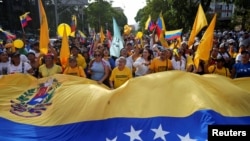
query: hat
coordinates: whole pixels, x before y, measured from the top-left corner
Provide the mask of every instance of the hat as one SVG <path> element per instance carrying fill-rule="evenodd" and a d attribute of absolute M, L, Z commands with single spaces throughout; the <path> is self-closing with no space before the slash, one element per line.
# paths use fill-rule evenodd
<path fill-rule="evenodd" d="M 223 48 L 228 46 L 229 45 L 225 42 L 224 42 L 220 44 L 219 48 Z"/>
<path fill-rule="evenodd" d="M 233 39 L 231 39 L 227 40 L 228 43 L 231 44 L 235 42 Z"/>
<path fill-rule="evenodd" d="M 199 44 L 199 42 L 195 42 L 194 45 L 194 46 L 198 46 Z"/>
<path fill-rule="evenodd" d="M 35 55 L 35 51 L 31 50 L 29 50 L 29 53 L 28 51 L 27 55 L 31 54 Z"/>
<path fill-rule="evenodd" d="M 13 43 L 6 43 L 4 47 L 6 48 L 10 48 L 13 47 Z"/>
<path fill-rule="evenodd" d="M 17 51 L 13 53 L 12 52 L 11 57 L 21 56 L 20 55 L 19 51 Z"/>

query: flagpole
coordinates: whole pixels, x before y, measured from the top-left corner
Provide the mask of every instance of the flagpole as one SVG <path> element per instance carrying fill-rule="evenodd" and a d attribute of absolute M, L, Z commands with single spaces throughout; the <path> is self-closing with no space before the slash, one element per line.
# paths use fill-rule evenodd
<path fill-rule="evenodd" d="M 23 27 L 22 28 L 23 34 L 25 34 L 25 31 Z"/>
<path fill-rule="evenodd" d="M 25 34 L 25 31 L 22 25 L 22 22 L 20 17 L 20 22 L 22 29 L 23 34 Z"/>

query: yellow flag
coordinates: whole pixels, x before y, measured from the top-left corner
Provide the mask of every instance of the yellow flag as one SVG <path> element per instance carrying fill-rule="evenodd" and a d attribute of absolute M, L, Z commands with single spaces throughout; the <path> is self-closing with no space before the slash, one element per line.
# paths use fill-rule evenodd
<path fill-rule="evenodd" d="M 145 30 L 148 30 L 150 22 L 151 22 L 151 16 L 150 14 L 145 24 Z"/>
<path fill-rule="evenodd" d="M 191 46 L 194 42 L 195 36 L 200 32 L 202 28 L 208 25 L 206 17 L 202 7 L 200 3 L 199 6 L 197 13 L 192 29 L 188 42 L 188 46 Z"/>
<path fill-rule="evenodd" d="M 64 25 L 63 37 L 62 38 L 62 43 L 60 51 L 60 59 L 62 67 L 65 68 L 67 64 L 69 56 L 70 56 L 70 52 L 69 48 L 68 37 L 66 31 L 66 25 Z"/>
<path fill-rule="evenodd" d="M 162 46 L 166 48 L 169 48 L 168 42 L 165 40 L 165 32 L 163 29 L 160 34 L 160 36 L 159 40 Z"/>
<path fill-rule="evenodd" d="M 49 32 L 47 20 L 46 14 L 41 0 L 39 0 L 39 4 L 40 20 L 40 36 L 39 45 L 40 53 L 42 54 L 46 54 L 48 53 L 49 37 Z"/>
<path fill-rule="evenodd" d="M 105 37 L 104 33 L 103 32 L 103 28 L 101 26 L 100 33 L 100 38 L 101 44 L 103 44 Z"/>
<path fill-rule="evenodd" d="M 215 27 L 217 14 L 215 14 L 209 26 L 206 30 L 202 38 L 195 54 L 195 56 L 194 63 L 196 68 L 198 68 L 199 62 L 200 59 L 204 60 L 208 60 L 209 58 L 210 51 L 213 45 L 214 29 Z"/>

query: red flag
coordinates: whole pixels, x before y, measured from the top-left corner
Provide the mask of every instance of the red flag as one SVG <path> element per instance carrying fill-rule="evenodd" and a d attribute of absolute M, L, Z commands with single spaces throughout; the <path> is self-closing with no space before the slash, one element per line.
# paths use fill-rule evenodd
<path fill-rule="evenodd" d="M 110 48 L 112 41 L 112 36 L 110 31 L 108 30 L 106 30 L 106 34 L 108 34 L 106 36 L 108 40 L 108 47 Z"/>
<path fill-rule="evenodd" d="M 161 28 L 155 23 L 151 23 L 149 28 L 150 30 L 151 31 L 156 33 L 158 37 L 159 38 L 161 34 Z"/>

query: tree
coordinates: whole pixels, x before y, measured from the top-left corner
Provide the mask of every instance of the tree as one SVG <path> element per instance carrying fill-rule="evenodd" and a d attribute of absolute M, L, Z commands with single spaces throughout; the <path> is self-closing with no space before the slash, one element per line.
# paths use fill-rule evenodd
<path fill-rule="evenodd" d="M 240 23 L 243 30 L 250 29 L 250 19 L 249 21 L 250 17 L 250 1 L 248 0 L 233 0 L 234 4 L 236 5 L 236 9 L 234 21 L 236 23 Z M 241 19 L 240 21 L 236 19 Z"/>
<path fill-rule="evenodd" d="M 147 0 L 147 5 L 143 8 L 139 10 L 135 18 L 135 20 L 140 23 L 139 24 L 141 28 L 140 30 L 144 29 L 145 23 L 148 17 L 148 15 L 151 15 L 153 21 L 157 21 L 156 20 L 159 16 L 159 15 L 161 11 L 166 25 L 166 30 L 173 30 L 177 29 L 182 28 L 184 32 L 191 30 L 196 14 L 198 7 L 199 3 L 201 3 L 203 7 L 204 11 L 208 11 L 211 0 L 160 0 Z"/>
<path fill-rule="evenodd" d="M 101 26 L 107 28 L 112 31 L 113 29 L 112 23 L 113 24 L 112 18 L 113 16 L 116 20 L 119 26 L 123 26 L 119 28 L 123 29 L 121 28 L 127 23 L 127 19 L 124 13 L 123 12 L 111 7 L 111 4 L 107 2 L 102 0 L 98 0 L 98 1 L 91 3 L 85 10 L 85 12 L 87 16 L 86 22 L 99 33 L 100 29 Z"/>

